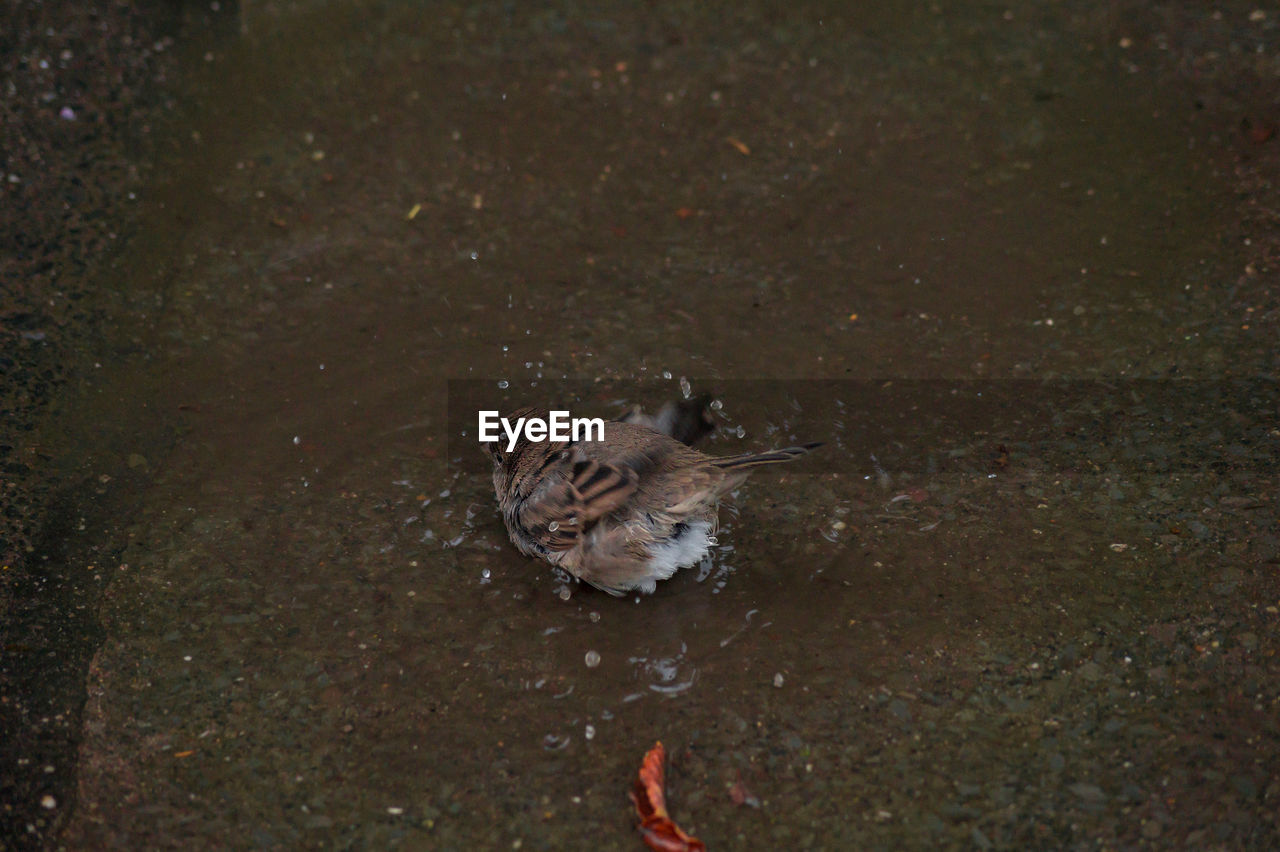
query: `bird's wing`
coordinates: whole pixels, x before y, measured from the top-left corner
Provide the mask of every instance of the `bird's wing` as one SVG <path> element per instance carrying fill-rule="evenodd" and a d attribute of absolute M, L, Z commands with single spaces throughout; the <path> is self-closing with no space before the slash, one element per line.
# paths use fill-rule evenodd
<path fill-rule="evenodd" d="M 517 512 L 517 521 L 532 538 L 549 551 L 569 550 L 578 544 L 584 531 L 602 517 L 617 509 L 630 498 L 636 489 L 640 478 L 627 466 L 608 464 L 578 456 L 562 462 L 568 466 L 565 476 L 546 489 L 532 496 L 521 504 Z"/>

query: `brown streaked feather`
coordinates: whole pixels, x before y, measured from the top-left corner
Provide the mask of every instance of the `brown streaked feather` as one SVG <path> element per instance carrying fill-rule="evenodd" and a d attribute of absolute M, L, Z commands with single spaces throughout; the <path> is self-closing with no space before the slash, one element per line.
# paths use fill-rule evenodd
<path fill-rule="evenodd" d="M 568 468 L 567 475 L 560 483 L 532 496 L 521 504 L 517 513 L 519 523 L 541 546 L 553 552 L 568 550 L 577 545 L 584 531 L 602 517 L 622 506 L 636 490 L 638 479 L 632 470 L 584 458 L 580 453 L 573 456 L 562 455 L 552 463 Z M 540 473 L 552 464 L 543 464 Z"/>
<path fill-rule="evenodd" d="M 627 501 L 637 488 L 638 478 L 635 472 L 627 467 L 608 464 L 588 459 L 583 459 L 574 463 L 570 486 L 578 494 L 583 516 L 588 521 L 594 520 L 613 511 Z"/>
<path fill-rule="evenodd" d="M 650 579 L 650 569 L 648 563 L 648 549 L 659 537 L 671 533 L 666 524 L 661 531 L 649 528 L 626 525 L 615 526 L 600 524 L 593 528 L 584 544 L 584 552 L 569 554 L 570 559 L 560 563 L 580 579 L 613 596 L 620 596 L 646 584 Z"/>
<path fill-rule="evenodd" d="M 712 457 L 711 462 L 715 467 L 726 470 L 744 468 L 791 461 L 822 445 L 820 441 L 797 446 L 789 447 L 762 453 L 748 453 L 725 457 Z"/>

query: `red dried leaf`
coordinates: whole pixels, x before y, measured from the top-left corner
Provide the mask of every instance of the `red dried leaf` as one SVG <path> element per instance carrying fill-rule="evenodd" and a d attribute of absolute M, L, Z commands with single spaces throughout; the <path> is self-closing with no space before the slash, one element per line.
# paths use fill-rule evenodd
<path fill-rule="evenodd" d="M 640 830 L 647 846 L 656 852 L 705 852 L 705 846 L 699 839 L 690 837 L 682 831 L 669 819 L 664 819 L 654 825 L 641 825 Z"/>
<path fill-rule="evenodd" d="M 645 755 L 633 789 L 631 797 L 637 808 L 637 812 L 643 821 L 655 816 L 662 818 L 667 817 L 664 788 L 665 784 L 664 762 L 665 758 L 665 748 L 660 741 Z"/>
<path fill-rule="evenodd" d="M 641 821 L 639 829 L 647 846 L 656 852 L 705 852 L 705 843 L 686 834 L 671 820 L 666 810 L 665 795 L 665 749 L 660 740 L 645 756 L 630 795 Z"/>

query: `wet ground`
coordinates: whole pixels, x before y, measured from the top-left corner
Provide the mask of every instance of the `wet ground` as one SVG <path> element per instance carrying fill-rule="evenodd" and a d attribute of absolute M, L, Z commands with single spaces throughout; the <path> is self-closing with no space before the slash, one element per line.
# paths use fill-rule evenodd
<path fill-rule="evenodd" d="M 66 482 L 28 567 L 5 587 L 18 615 L 6 633 L 12 845 L 94 848 L 641 848 L 627 791 L 645 749 L 666 742 L 672 815 L 713 848 L 1267 847 L 1276 843 L 1280 777 L 1276 467 L 1274 147 L 1276 16 L 1239 7 L 1203 21 L 1171 7 L 1133 12 L 903 4 L 852 13 L 843 4 L 550 8 L 337 2 L 241 5 L 177 44 L 179 111 L 166 122 L 126 247 L 87 275 L 102 293 L 95 366 L 55 400 L 34 444 Z M 467 394 L 488 388 L 523 402 L 555 397 L 593 414 L 680 394 L 682 379 L 722 400 L 710 451 L 722 454 L 817 438 L 828 445 L 793 469 L 757 475 L 725 512 L 716 557 L 637 602 L 571 584 L 507 544 L 481 457 L 466 448 Z"/>

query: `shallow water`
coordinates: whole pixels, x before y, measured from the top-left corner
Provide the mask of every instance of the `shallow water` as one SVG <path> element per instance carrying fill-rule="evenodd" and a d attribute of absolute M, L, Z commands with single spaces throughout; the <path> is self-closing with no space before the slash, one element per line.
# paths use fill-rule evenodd
<path fill-rule="evenodd" d="M 147 229 L 111 275 L 136 323 L 137 354 L 93 387 L 107 414 L 168 434 L 172 450 L 136 446 L 151 475 L 119 565 L 111 565 L 101 616 L 106 637 L 91 666 L 77 806 L 63 835 L 69 845 L 480 848 L 638 848 L 625 791 L 645 749 L 660 738 L 673 750 L 672 811 L 713 846 L 971 843 L 976 816 L 946 810 L 958 784 L 980 786 L 994 803 L 979 822 L 1004 843 L 1064 842 L 1107 813 L 1069 783 L 1126 789 L 1094 746 L 1045 746 L 1047 715 L 1082 742 L 1096 733 L 1074 713 L 1091 685 L 1075 664 L 1128 666 L 1100 639 L 1169 616 L 1221 569 L 1177 556 L 1203 510 L 1273 487 L 1275 433 L 1257 429 L 1275 392 L 1242 402 L 1228 439 L 1200 418 L 1175 439 L 1148 434 L 1133 455 L 1098 453 L 1089 431 L 1125 412 L 1129 378 L 1189 374 L 1205 383 L 1252 370 L 1198 326 L 1216 298 L 1206 285 L 1227 260 L 1212 222 L 1228 192 L 1180 114 L 1061 21 L 1011 21 L 983 3 L 931 13 L 906 3 L 863 18 L 820 3 L 790 9 L 525 11 L 334 2 L 307 8 L 243 6 L 245 33 L 216 42 L 175 140 L 170 182 L 148 198 Z M 829 445 L 793 470 L 759 474 L 722 513 L 721 545 L 705 570 L 687 570 L 646 599 L 611 599 L 522 557 L 507 543 L 482 461 L 457 449 L 470 414 L 449 403 L 449 381 L 507 382 L 510 397 L 548 392 L 601 411 L 678 394 L 680 376 L 723 399 L 717 453 L 818 437 Z M 967 433 L 909 394 L 876 410 L 874 439 L 852 404 L 875 381 L 933 380 L 914 389 L 1048 379 L 1109 381 L 1094 415 L 1053 436 L 1051 459 L 1003 443 L 1028 438 L 1004 407 Z M 1244 455 L 1211 471 L 1150 465 L 1189 446 L 1216 458 L 1235 440 Z M 996 819 L 1004 788 L 1051 804 Z M 795 389 L 849 404 L 842 421 Z M 733 784 L 746 784 L 764 807 L 734 808 Z M 606 379 L 608 391 L 586 392 L 559 379 Z M 1155 755 L 1135 775 L 1145 791 L 1158 775 Z M 1005 693 L 983 692 L 988 673 L 1005 675 Z M 1187 391 L 1154 392 L 1179 412 Z"/>

